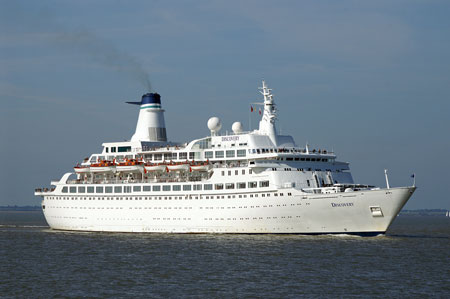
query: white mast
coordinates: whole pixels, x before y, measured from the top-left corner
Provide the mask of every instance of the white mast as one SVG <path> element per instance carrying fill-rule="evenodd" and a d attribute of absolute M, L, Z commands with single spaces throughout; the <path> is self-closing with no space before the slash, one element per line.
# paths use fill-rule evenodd
<path fill-rule="evenodd" d="M 276 111 L 272 93 L 270 92 L 273 90 L 268 88 L 264 80 L 262 82 L 263 86 L 258 89 L 261 89 L 260 93 L 264 96 L 264 110 L 262 118 L 259 124 L 259 133 L 261 134 L 268 135 L 275 146 L 277 144 L 276 139 L 276 130 L 275 126 L 276 116 Z"/>

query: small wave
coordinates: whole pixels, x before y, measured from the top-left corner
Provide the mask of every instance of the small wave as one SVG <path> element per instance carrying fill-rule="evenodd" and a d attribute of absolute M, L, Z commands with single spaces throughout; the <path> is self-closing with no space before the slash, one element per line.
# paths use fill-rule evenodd
<path fill-rule="evenodd" d="M 0 225 L 0 228 L 49 228 L 49 226 L 37 225 Z"/>

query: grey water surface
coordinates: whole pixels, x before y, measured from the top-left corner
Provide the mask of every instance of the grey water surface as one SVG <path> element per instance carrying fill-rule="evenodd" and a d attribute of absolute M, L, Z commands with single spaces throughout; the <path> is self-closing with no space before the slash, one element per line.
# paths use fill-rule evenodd
<path fill-rule="evenodd" d="M 49 229 L 41 212 L 1 212 L 0 219 L 0 298 L 62 298 L 98 297 L 109 298 L 165 298 L 198 297 L 217 298 L 230 297 L 273 298 L 330 297 L 450 297 L 450 218 L 434 216 L 398 216 L 386 236 L 370 237 L 320 235 L 316 236 L 292 235 L 160 234 L 61 232 Z"/>

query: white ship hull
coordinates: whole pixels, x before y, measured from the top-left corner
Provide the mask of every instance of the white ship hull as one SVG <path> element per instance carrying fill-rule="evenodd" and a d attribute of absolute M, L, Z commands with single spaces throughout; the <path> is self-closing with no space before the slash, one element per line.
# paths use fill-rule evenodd
<path fill-rule="evenodd" d="M 238 198 L 237 193 L 234 198 L 227 199 L 228 194 L 224 193 L 226 199 L 206 199 L 206 195 L 192 194 L 192 197 L 169 194 L 158 196 L 158 199 L 145 200 L 145 195 L 121 196 L 103 196 L 87 197 L 55 196 L 51 194 L 44 196 L 43 204 L 45 217 L 51 229 L 83 231 L 122 232 L 194 233 L 287 233 L 310 234 L 353 234 L 370 235 L 384 233 L 415 190 L 415 186 L 388 189 L 357 191 L 347 193 L 327 194 L 306 194 L 294 189 L 282 189 L 283 196 L 274 196 L 274 192 L 260 192 L 258 198 Z M 289 192 L 291 196 L 285 196 Z"/>

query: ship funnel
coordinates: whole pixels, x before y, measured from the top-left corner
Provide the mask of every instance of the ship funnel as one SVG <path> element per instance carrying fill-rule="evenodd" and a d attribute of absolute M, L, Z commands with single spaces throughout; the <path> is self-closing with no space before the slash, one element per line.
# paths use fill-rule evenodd
<path fill-rule="evenodd" d="M 163 142 L 167 141 L 166 130 L 164 118 L 164 111 L 161 107 L 161 96 L 157 93 L 147 93 L 142 96 L 141 102 L 126 102 L 130 104 L 140 105 L 140 110 L 136 130 L 134 134 L 131 139 L 131 141 L 140 141 Z"/>

